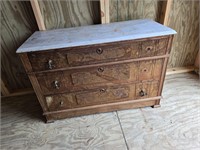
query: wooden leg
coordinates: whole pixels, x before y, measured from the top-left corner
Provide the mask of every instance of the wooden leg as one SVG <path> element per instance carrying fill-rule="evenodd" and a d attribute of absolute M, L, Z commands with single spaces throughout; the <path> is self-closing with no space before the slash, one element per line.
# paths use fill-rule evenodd
<path fill-rule="evenodd" d="M 153 105 L 152 108 L 158 108 L 162 106 L 159 104 L 157 105 Z"/>
<path fill-rule="evenodd" d="M 46 123 L 54 123 L 56 121 L 54 120 L 47 120 Z"/>
<path fill-rule="evenodd" d="M 158 100 L 156 100 L 155 105 L 152 106 L 152 108 L 156 108 L 161 107 L 160 103 L 160 99 Z"/>
<path fill-rule="evenodd" d="M 46 123 L 54 123 L 56 121 L 49 116 L 47 115 L 45 116 L 46 118 Z"/>

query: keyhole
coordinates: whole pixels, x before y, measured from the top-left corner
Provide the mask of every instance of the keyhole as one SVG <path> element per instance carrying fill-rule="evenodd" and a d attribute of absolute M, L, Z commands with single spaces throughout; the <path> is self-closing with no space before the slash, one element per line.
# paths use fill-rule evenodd
<path fill-rule="evenodd" d="M 99 68 L 98 69 L 99 72 L 103 72 L 105 70 L 101 67 Z"/>
<path fill-rule="evenodd" d="M 95 51 L 99 54 L 102 54 L 103 52 L 104 51 L 100 48 L 99 48 Z"/>
<path fill-rule="evenodd" d="M 150 51 L 152 48 L 153 47 L 147 47 L 147 51 Z"/>

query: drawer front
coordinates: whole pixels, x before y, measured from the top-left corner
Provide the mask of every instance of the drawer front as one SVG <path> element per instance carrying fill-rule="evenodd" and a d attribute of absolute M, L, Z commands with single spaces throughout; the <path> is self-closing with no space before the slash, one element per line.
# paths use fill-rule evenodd
<path fill-rule="evenodd" d="M 124 82 L 129 83 L 129 82 L 144 81 L 160 80 L 161 73 L 163 61 L 163 59 L 156 59 L 158 60 L 153 60 L 134 62 L 130 63 L 113 65 L 101 66 L 94 67 L 82 69 L 73 70 L 69 71 L 63 71 L 47 73 L 40 73 L 36 75 L 43 93 L 47 94 L 51 93 L 70 92 L 89 88 L 89 89 L 94 87 L 100 85 L 108 83 L 116 84 Z"/>
<path fill-rule="evenodd" d="M 28 56 L 32 66 L 33 70 L 34 71 L 38 71 L 51 70 L 69 67 L 86 65 L 100 63 L 104 62 L 108 62 L 122 60 L 133 58 L 137 58 L 138 56 L 138 50 L 140 46 L 139 42 L 134 42 L 128 41 L 130 42 L 124 42 L 108 44 L 104 44 L 96 46 L 88 46 L 71 48 L 59 50 L 54 50 L 43 52 L 34 52 L 28 53 Z"/>
<path fill-rule="evenodd" d="M 147 82 L 139 83 L 136 84 L 136 89 L 135 98 L 138 99 L 153 97 L 159 96 L 158 93 L 159 86 L 159 82 L 155 81 L 151 82 Z"/>
<path fill-rule="evenodd" d="M 96 88 L 92 90 L 85 91 L 72 93 L 59 94 L 51 96 L 47 96 L 46 99 L 47 106 L 49 109 L 49 111 L 63 110 L 66 109 L 81 107 L 95 105 L 111 103 L 115 102 L 126 101 L 135 99 L 139 99 L 153 97 L 158 96 L 158 86 L 159 82 L 143 82 L 145 83 L 140 83 L 128 85 L 111 86 L 107 86 Z"/>
<path fill-rule="evenodd" d="M 55 51 L 43 52 L 38 52 L 28 53 L 28 56 L 33 69 L 33 71 L 37 71 L 52 70 L 57 69 L 64 68 L 69 66 L 68 63 L 66 55 L 66 51 L 59 51 L 53 50 Z"/>
<path fill-rule="evenodd" d="M 122 81 L 123 82 L 143 81 L 152 80 L 160 80 L 161 73 L 164 59 L 158 59 L 154 60 L 141 61 L 137 62 L 127 63 L 122 64 L 105 66 L 101 66 L 88 69 L 83 69 L 71 74 L 72 81 L 73 85 L 85 85 L 90 84 L 107 83 L 111 82 L 113 83 Z"/>
<path fill-rule="evenodd" d="M 133 41 L 129 41 L 114 43 L 103 44 L 92 46 L 88 46 L 71 48 L 58 50 L 54 50 L 43 52 L 38 52 L 28 53 L 28 56 L 30 61 L 32 65 L 33 71 L 38 71 L 58 69 L 62 68 L 78 66 L 95 64 L 116 61 L 138 58 L 157 56 L 166 54 L 168 41 L 168 37 L 165 38 L 149 40 Z"/>
<path fill-rule="evenodd" d="M 36 74 L 36 76 L 40 85 L 41 89 L 44 94 L 56 93 L 65 92 L 70 92 L 78 90 L 87 89 L 88 87 L 91 88 L 99 84 L 110 83 L 118 83 L 124 81 L 128 82 L 131 81 L 135 81 L 136 79 L 136 74 L 138 69 L 137 64 L 138 63 L 132 63 L 130 64 L 121 64 L 117 65 L 101 66 L 88 68 L 84 69 L 80 69 L 68 71 L 51 72 L 45 73 L 40 73 Z"/>
<path fill-rule="evenodd" d="M 61 71 L 57 72 L 45 73 L 36 74 L 37 79 L 40 85 L 41 89 L 44 94 L 49 93 L 53 93 L 51 94 L 55 93 L 64 92 L 68 92 L 72 86 L 71 85 L 71 78 L 69 73 L 65 71 Z"/>
<path fill-rule="evenodd" d="M 66 109 L 75 108 L 78 106 L 76 101 L 74 97 L 74 94 L 57 94 L 59 95 L 55 95 L 46 97 L 46 103 L 49 110 L 50 111 L 62 110 Z"/>
<path fill-rule="evenodd" d="M 131 86 L 133 85 L 129 86 L 113 87 L 107 87 L 101 88 L 91 91 L 89 91 L 84 93 L 80 93 L 76 94 L 76 99 L 78 103 L 78 104 L 83 105 L 103 104 L 103 103 L 119 101 L 120 100 L 127 99 L 131 97 L 131 92 L 133 93 L 135 90 L 135 86 Z"/>
<path fill-rule="evenodd" d="M 141 61 L 139 62 L 138 73 L 138 80 L 140 81 L 155 80 L 160 80 L 160 78 L 161 74 L 164 61 L 164 59 L 155 59 L 157 60 L 153 60 Z"/>
<path fill-rule="evenodd" d="M 128 86 L 109 87 L 100 87 L 92 90 L 80 92 L 72 93 L 60 94 L 46 97 L 46 100 L 47 106 L 49 109 L 49 111 L 53 111 L 66 109 L 80 107 L 88 106 L 98 104 L 102 104 L 106 103 L 119 101 L 121 100 L 130 98 L 131 96 L 134 97 L 135 86 L 127 85 Z M 132 92 L 133 94 L 130 93 Z"/>
<path fill-rule="evenodd" d="M 140 43 L 138 42 L 134 42 L 130 41 L 128 42 L 122 42 L 110 44 L 105 45 L 93 46 L 87 48 L 83 48 L 79 50 L 78 49 L 73 51 L 68 52 L 67 57 L 68 61 L 70 66 L 79 66 L 83 65 L 94 64 L 104 62 L 108 62 L 122 60 L 134 58 L 138 58 L 138 52 L 140 48 Z"/>
<path fill-rule="evenodd" d="M 150 40 L 136 41 L 138 42 L 133 41 L 125 42 L 120 42 L 116 44 L 115 43 L 111 46 L 103 46 L 93 47 L 86 49 L 82 49 L 78 51 L 72 51 L 67 54 L 67 58 L 70 66 L 78 66 L 92 64 L 104 62 L 115 61 L 138 58 L 149 57 L 163 55 L 165 55 L 167 51 L 167 47 L 169 38 L 165 36 L 165 38 Z"/>
<path fill-rule="evenodd" d="M 101 66 L 88 69 L 83 69 L 78 71 L 71 74 L 73 85 L 84 85 L 91 84 L 106 83 L 110 82 L 112 83 L 122 81 L 135 81 L 136 79 L 137 67 L 137 63 L 130 63 L 128 64 L 122 64 L 105 66 Z"/>
<path fill-rule="evenodd" d="M 141 42 L 141 48 L 139 52 L 139 56 L 140 58 L 145 57 L 150 57 L 162 55 L 165 55 L 167 51 L 167 47 L 169 38 L 162 38 L 158 40 L 149 40 Z"/>

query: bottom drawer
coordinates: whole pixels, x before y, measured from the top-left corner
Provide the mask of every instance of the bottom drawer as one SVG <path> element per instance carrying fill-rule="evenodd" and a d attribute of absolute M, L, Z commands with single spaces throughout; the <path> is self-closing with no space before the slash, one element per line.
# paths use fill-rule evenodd
<path fill-rule="evenodd" d="M 59 119 L 63 119 L 71 117 L 75 117 L 83 115 L 95 114 L 98 113 L 109 112 L 119 110 L 131 109 L 135 108 L 139 108 L 144 107 L 157 105 L 157 101 L 160 100 L 159 97 L 156 97 L 151 100 L 147 100 L 139 102 L 135 101 L 127 101 L 123 103 L 119 104 L 120 103 L 111 103 L 108 105 L 97 105 L 94 107 L 87 107 L 77 108 L 54 112 L 48 112 L 43 114 L 47 117 L 46 118 L 48 123 L 52 122 Z"/>
<path fill-rule="evenodd" d="M 71 93 L 58 94 L 46 97 L 46 103 L 49 110 L 50 111 L 54 111 L 67 109 L 81 107 L 94 105 L 110 103 L 115 102 L 131 100 L 136 99 L 146 98 L 158 96 L 158 87 L 159 83 L 155 81 L 156 82 L 147 82 L 128 85 L 109 86 L 101 87 L 86 91 Z"/>

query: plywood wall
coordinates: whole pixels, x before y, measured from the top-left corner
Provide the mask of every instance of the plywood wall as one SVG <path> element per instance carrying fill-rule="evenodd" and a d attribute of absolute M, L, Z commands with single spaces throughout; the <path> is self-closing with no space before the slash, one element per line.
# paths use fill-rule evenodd
<path fill-rule="evenodd" d="M 36 30 L 37 30 L 37 26 L 32 12 L 32 9 L 29 2 L 21 1 L 1 1 L 1 55 L 1 76 L 5 84 L 12 90 L 20 88 L 24 88 L 31 87 L 31 85 L 26 75 L 25 71 L 21 62 L 19 58 L 16 53 L 16 49 Z"/>
<path fill-rule="evenodd" d="M 161 3 L 161 1 L 157 0 L 110 0 L 110 21 L 112 22 L 130 20 L 147 18 L 158 21 L 160 17 Z"/>
<path fill-rule="evenodd" d="M 71 27 L 88 25 L 101 23 L 100 22 L 100 10 L 99 1 L 81 0 L 64 0 L 60 1 L 39 1 L 39 4 L 44 21 L 46 28 L 47 29 L 64 28 Z"/>
<path fill-rule="evenodd" d="M 169 60 L 168 67 L 181 67 L 194 65 L 195 60 L 198 52 L 199 46 L 199 1 L 192 1 L 174 0 L 172 4 L 169 16 L 168 26 L 176 30 L 177 31 L 177 35 L 175 35 L 174 41 L 172 47 L 171 55 Z"/>

